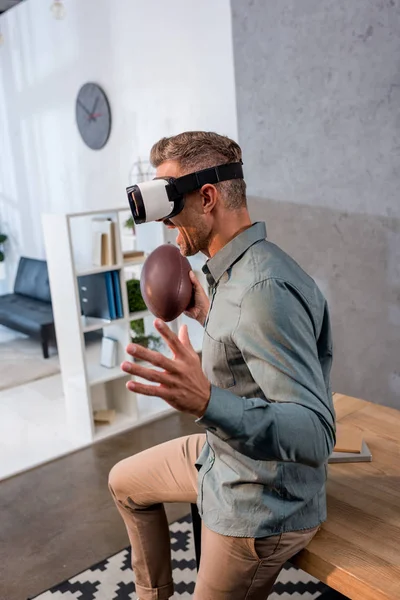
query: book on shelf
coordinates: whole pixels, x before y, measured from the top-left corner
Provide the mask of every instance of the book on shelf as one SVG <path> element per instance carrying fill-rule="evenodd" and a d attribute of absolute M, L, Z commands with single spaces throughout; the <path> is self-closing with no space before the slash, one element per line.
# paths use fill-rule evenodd
<path fill-rule="evenodd" d="M 115 270 L 116 271 L 112 271 L 113 283 L 113 288 L 117 318 L 123 318 L 123 312 L 122 299 L 120 283 L 120 277 L 119 272 Z"/>
<path fill-rule="evenodd" d="M 119 271 L 110 271 L 86 275 L 82 276 L 78 276 L 78 285 L 81 308 L 81 313 L 86 317 L 94 317 L 106 320 L 114 320 L 123 317 L 123 310 Z"/>
<path fill-rule="evenodd" d="M 105 274 L 103 273 L 97 273 L 78 277 L 78 285 L 82 314 L 86 317 L 94 317 L 107 320 L 111 320 L 110 310 L 108 300 L 108 295 Z"/>
<path fill-rule="evenodd" d="M 117 317 L 116 309 L 115 296 L 113 286 L 113 277 L 111 272 L 105 272 L 104 274 L 106 286 L 107 299 L 110 316 L 111 320 L 116 319 Z"/>
<path fill-rule="evenodd" d="M 113 409 L 102 409 L 104 410 L 100 410 L 94 411 L 93 415 L 95 424 L 99 425 L 103 425 L 110 424 L 115 420 L 116 415 L 116 411 Z"/>
<path fill-rule="evenodd" d="M 133 262 L 137 261 L 138 263 L 142 262 L 145 257 L 146 256 L 144 251 L 129 250 L 123 252 L 123 261 L 126 262 Z"/>
<path fill-rule="evenodd" d="M 94 266 L 101 266 L 104 264 L 105 248 L 105 242 L 106 244 L 105 235 L 107 234 L 104 234 L 99 231 L 94 231 L 92 238 L 92 262 Z"/>
<path fill-rule="evenodd" d="M 114 265 L 116 261 L 115 232 L 115 223 L 109 218 L 92 218 L 92 261 L 94 266 Z"/>

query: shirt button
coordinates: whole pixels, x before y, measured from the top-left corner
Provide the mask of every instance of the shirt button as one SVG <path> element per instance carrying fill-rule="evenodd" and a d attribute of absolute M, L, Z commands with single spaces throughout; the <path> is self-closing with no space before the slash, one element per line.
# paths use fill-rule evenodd
<path fill-rule="evenodd" d="M 221 277 L 221 279 L 220 279 L 222 283 L 226 283 L 229 279 L 229 275 L 228 272 L 225 272 Z"/>

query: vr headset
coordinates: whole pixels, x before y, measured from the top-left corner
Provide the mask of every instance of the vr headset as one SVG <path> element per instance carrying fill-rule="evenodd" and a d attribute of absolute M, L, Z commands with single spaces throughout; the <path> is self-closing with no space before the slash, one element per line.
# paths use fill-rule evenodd
<path fill-rule="evenodd" d="M 185 195 L 200 189 L 204 184 L 214 184 L 224 181 L 243 178 L 242 162 L 225 164 L 191 173 L 178 178 L 156 178 L 150 181 L 131 186 L 126 189 L 133 218 L 136 224 L 167 219 L 180 213 L 184 207 L 185 201 Z"/>

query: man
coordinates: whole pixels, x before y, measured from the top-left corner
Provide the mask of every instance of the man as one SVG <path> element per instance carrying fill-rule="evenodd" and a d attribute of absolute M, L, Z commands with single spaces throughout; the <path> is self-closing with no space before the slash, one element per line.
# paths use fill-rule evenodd
<path fill-rule="evenodd" d="M 176 241 L 185 256 L 201 252 L 209 259 L 203 269 L 212 290 L 211 303 L 192 272 L 196 300 L 188 313 L 204 326 L 202 365 L 189 340 L 186 326 L 176 335 L 158 319 L 155 326 L 173 352 L 173 359 L 131 344 L 127 352 L 162 368 L 157 370 L 134 363 L 123 363 L 123 370 L 152 382 L 153 386 L 129 381 L 128 388 L 141 394 L 158 395 L 178 410 L 194 415 L 206 432 L 166 442 L 116 464 L 110 474 L 110 489 L 127 528 L 131 544 L 137 592 L 141 600 L 164 600 L 173 595 L 168 527 L 162 502 L 197 502 L 203 523 L 201 562 L 194 596 L 195 600 L 265 600 L 284 562 L 309 543 L 326 517 L 325 481 L 327 460 L 335 443 L 335 424 L 329 379 L 332 356 L 330 325 L 326 301 L 312 279 L 284 252 L 267 240 L 264 223 L 252 224 L 247 207 L 244 180 L 240 179 L 204 185 L 197 191 L 186 196 L 184 210 L 164 223 L 178 231 Z M 206 168 L 241 161 L 241 148 L 231 139 L 209 132 L 188 132 L 157 142 L 151 152 L 151 162 L 157 169 L 157 177 L 176 177 Z"/>

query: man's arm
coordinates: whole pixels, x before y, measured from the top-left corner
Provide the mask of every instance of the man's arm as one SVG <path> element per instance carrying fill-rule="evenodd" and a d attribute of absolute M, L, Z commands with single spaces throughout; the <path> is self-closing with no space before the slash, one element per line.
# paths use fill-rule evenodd
<path fill-rule="evenodd" d="M 269 402 L 259 398 L 241 398 L 229 391 L 212 386 L 210 400 L 204 415 L 197 421 L 241 453 L 257 460 L 295 461 L 316 467 L 326 461 L 333 449 L 335 442 L 334 412 L 330 395 L 326 390 L 324 379 L 319 361 L 314 326 L 305 301 L 298 292 L 281 280 L 269 279 L 255 285 L 246 293 L 242 303 L 239 321 L 231 338 L 240 350 L 253 377 Z"/>

